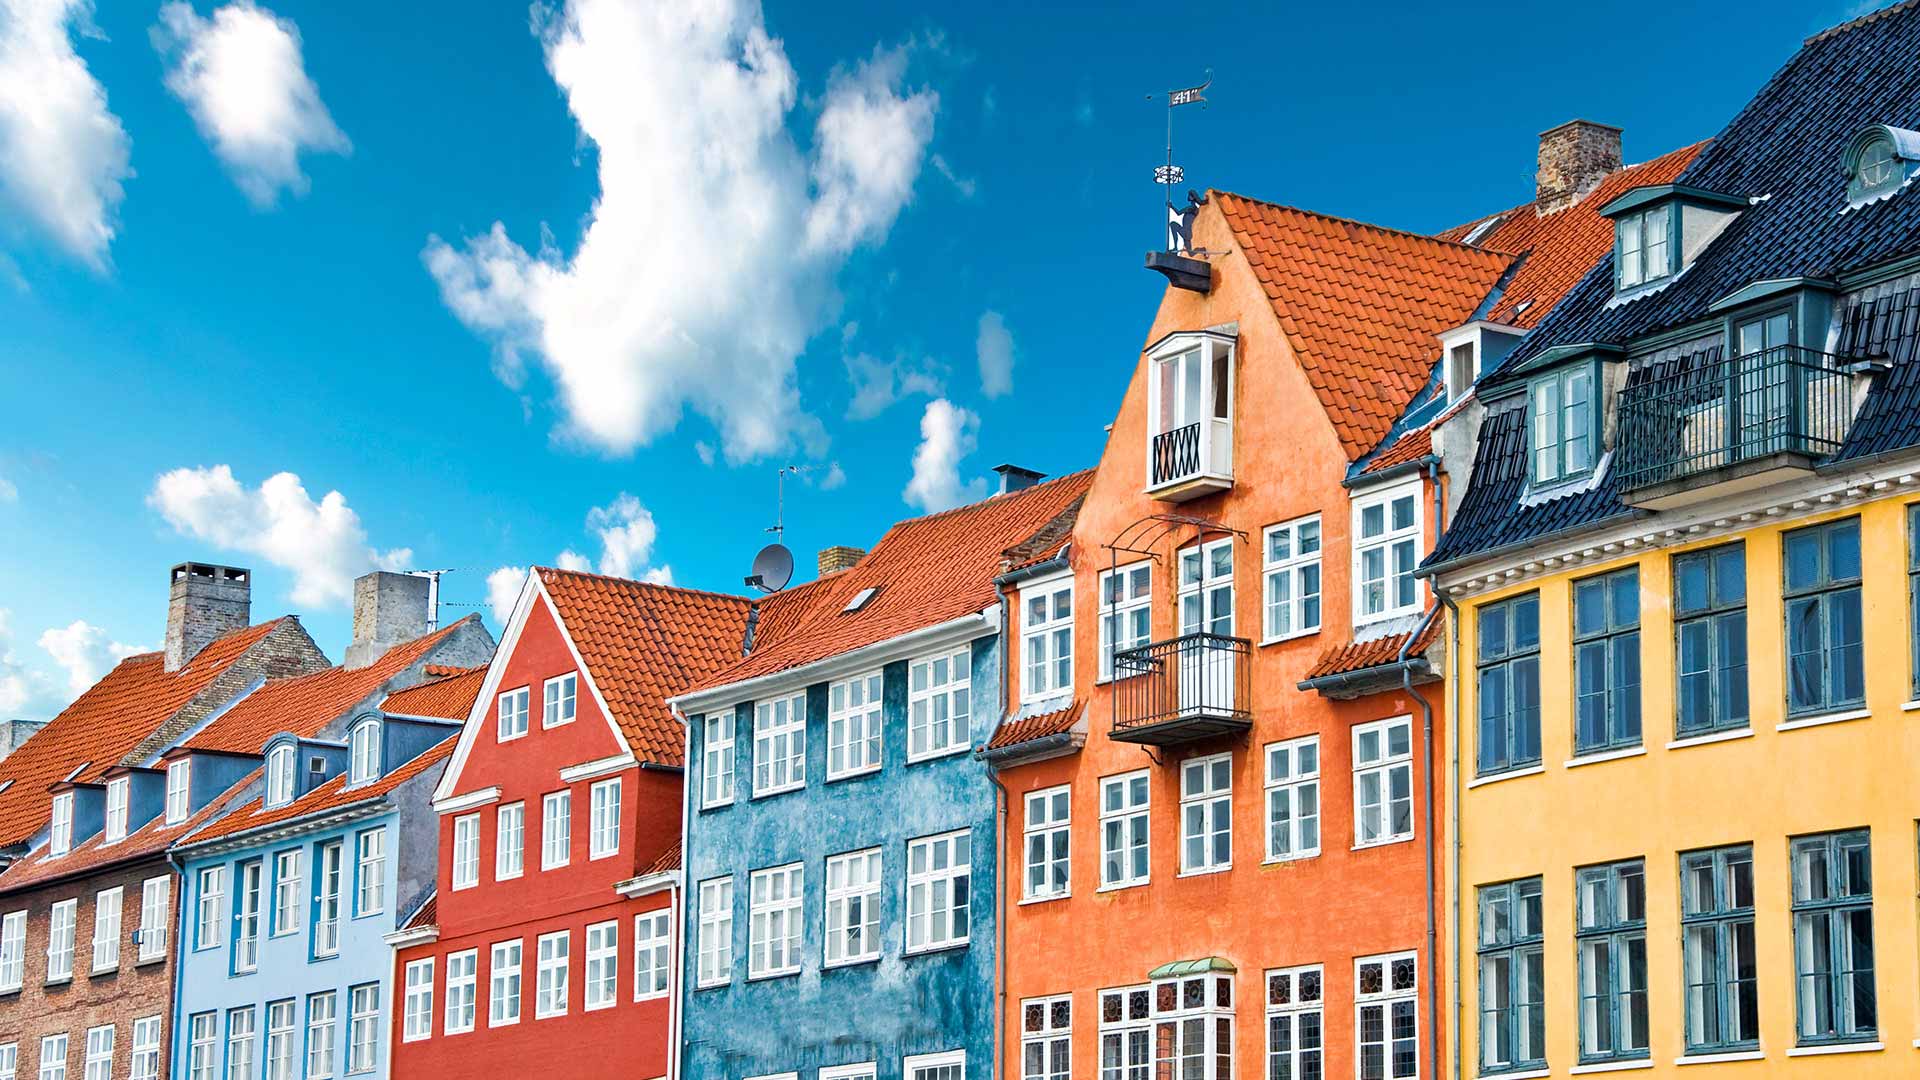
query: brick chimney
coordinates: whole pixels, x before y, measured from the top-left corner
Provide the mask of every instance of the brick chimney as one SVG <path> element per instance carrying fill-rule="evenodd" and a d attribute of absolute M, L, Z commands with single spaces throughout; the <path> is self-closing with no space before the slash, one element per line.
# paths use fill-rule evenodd
<path fill-rule="evenodd" d="M 1044 478 L 1047 474 L 1008 463 L 999 465 L 992 470 L 1000 476 L 999 494 L 1006 494 L 1031 487 Z"/>
<path fill-rule="evenodd" d="M 393 646 L 428 633 L 430 581 L 428 577 L 376 570 L 357 578 L 354 584 L 353 635 L 345 654 L 344 668 L 363 668 L 372 663 Z"/>
<path fill-rule="evenodd" d="M 170 570 L 169 606 L 164 651 L 164 669 L 170 672 L 185 667 L 202 648 L 224 634 L 247 627 L 250 619 L 250 571 L 243 568 L 183 562 Z"/>
<path fill-rule="evenodd" d="M 1536 185 L 1536 212 L 1543 216 L 1571 206 L 1595 188 L 1609 175 L 1622 167 L 1622 129 L 1585 120 L 1573 120 L 1541 133 L 1538 150 Z"/>
<path fill-rule="evenodd" d="M 836 545 L 819 550 L 817 565 L 819 575 L 824 576 L 830 573 L 851 568 L 866 554 L 866 550 L 844 545 Z"/>

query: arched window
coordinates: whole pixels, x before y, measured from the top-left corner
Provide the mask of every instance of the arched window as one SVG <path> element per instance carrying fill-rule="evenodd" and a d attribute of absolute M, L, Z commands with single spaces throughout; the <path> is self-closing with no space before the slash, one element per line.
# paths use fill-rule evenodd
<path fill-rule="evenodd" d="M 352 730 L 350 738 L 350 766 L 349 785 L 356 785 L 368 782 L 378 777 L 380 765 L 380 722 L 372 717 L 357 724 Z"/>
<path fill-rule="evenodd" d="M 1920 134 L 1882 125 L 1874 125 L 1862 131 L 1850 142 L 1843 158 L 1843 166 L 1847 180 L 1847 194 L 1849 202 L 1856 205 L 1886 196 L 1898 190 L 1907 180 L 1920 158 Z"/>
<path fill-rule="evenodd" d="M 296 753 L 293 745 L 283 744 L 270 751 L 267 757 L 267 785 L 265 801 L 266 808 L 273 808 L 291 802 L 294 796 L 295 784 L 294 770 Z"/>

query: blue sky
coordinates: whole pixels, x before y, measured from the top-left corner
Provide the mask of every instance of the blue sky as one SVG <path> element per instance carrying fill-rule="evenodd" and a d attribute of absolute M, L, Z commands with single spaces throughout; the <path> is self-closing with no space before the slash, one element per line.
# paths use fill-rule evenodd
<path fill-rule="evenodd" d="M 379 7 L 278 0 L 267 6 L 0 0 L 0 402 L 0 714 L 48 716 L 123 649 L 161 641 L 167 566 L 190 557 L 253 567 L 257 619 L 292 610 L 336 659 L 349 632 L 342 582 L 370 567 L 447 568 L 444 617 L 484 611 L 502 569 L 566 561 L 732 591 L 773 523 L 776 467 L 809 466 L 787 484 L 786 537 L 804 565 L 828 543 L 871 544 L 893 520 L 975 496 L 1002 460 L 1059 474 L 1094 462 L 1161 290 L 1139 260 L 1161 237 L 1156 186 L 1165 112 L 1145 95 L 1216 73 L 1209 106 L 1176 115 L 1176 154 L 1192 184 L 1427 232 L 1529 199 L 1537 132 L 1576 115 L 1623 126 L 1630 161 L 1712 135 L 1807 35 L 1866 7 L 1757 1 L 1730 20 L 1723 6 L 1679 2 L 1512 10 L 1502 5 L 1112 5 L 681 3 L 671 10 L 593 0 L 531 17 L 524 2 L 425 0 Z"/>

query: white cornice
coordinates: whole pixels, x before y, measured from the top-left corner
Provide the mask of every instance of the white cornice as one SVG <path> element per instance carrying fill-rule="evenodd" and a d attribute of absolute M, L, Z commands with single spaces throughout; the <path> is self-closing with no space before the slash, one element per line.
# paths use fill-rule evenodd
<path fill-rule="evenodd" d="M 627 898 L 635 898 L 674 888 L 679 878 L 679 871 L 675 870 L 643 875 L 617 883 L 614 887 L 616 893 Z"/>
<path fill-rule="evenodd" d="M 432 806 L 437 814 L 454 813 L 472 809 L 498 801 L 501 796 L 501 789 L 495 786 L 460 795 L 434 799 Z"/>
<path fill-rule="evenodd" d="M 384 942 L 394 948 L 399 948 L 438 941 L 439 933 L 438 925 L 431 925 L 396 930 L 383 936 Z"/>
<path fill-rule="evenodd" d="M 624 770 L 637 764 L 637 760 L 631 752 L 569 766 L 560 770 L 559 775 L 561 780 L 570 783 L 593 778 Z"/>

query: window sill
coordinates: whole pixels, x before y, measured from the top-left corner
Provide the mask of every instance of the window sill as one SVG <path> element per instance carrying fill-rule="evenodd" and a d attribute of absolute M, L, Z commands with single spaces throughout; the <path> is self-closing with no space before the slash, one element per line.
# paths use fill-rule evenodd
<path fill-rule="evenodd" d="M 1579 1075 L 1649 1069 L 1655 1066 L 1650 1058 L 1637 1059 L 1613 1062 L 1601 1062 L 1574 1066 L 1569 1071 L 1571 1075 Z"/>
<path fill-rule="evenodd" d="M 1552 1073 L 1551 1068 L 1532 1068 L 1516 1071 L 1482 1071 L 1479 1075 L 1482 1080 L 1540 1080 L 1551 1077 Z"/>
<path fill-rule="evenodd" d="M 904 952 L 902 956 L 909 958 L 933 956 L 965 949 L 970 945 L 970 939 L 952 942 L 926 946 Z"/>
<path fill-rule="evenodd" d="M 1353 844 L 1350 850 L 1355 851 L 1367 850 L 1415 841 L 1413 834 L 1398 836 Z"/>
<path fill-rule="evenodd" d="M 1021 898 L 1015 905 L 1020 907 L 1031 906 L 1067 900 L 1071 898 L 1071 893 L 1063 893 Z"/>
<path fill-rule="evenodd" d="M 58 987 L 70 985 L 73 981 L 71 976 L 50 977 L 45 980 L 43 985 L 47 987 Z"/>
<path fill-rule="evenodd" d="M 710 803 L 702 803 L 699 809 L 703 812 L 714 811 L 731 807 L 735 803 L 732 798 L 722 801 L 718 801 Z"/>
<path fill-rule="evenodd" d="M 1753 737 L 1755 733 L 1751 727 L 1743 728 L 1675 739 L 1667 743 L 1665 748 L 1669 750 L 1682 749 L 1731 741 Z"/>
<path fill-rule="evenodd" d="M 1271 856 L 1263 860 L 1261 864 L 1266 866 L 1279 865 L 1300 862 L 1320 856 L 1321 850 L 1317 848 L 1309 851 L 1279 856 Z"/>
<path fill-rule="evenodd" d="M 1176 879 L 1205 877 L 1229 872 L 1232 868 L 1230 864 L 1223 866 L 1191 870 L 1182 870 L 1176 875 Z"/>
<path fill-rule="evenodd" d="M 1100 885 L 1096 890 L 1096 893 L 1116 893 L 1131 889 L 1144 887 L 1150 884 L 1150 879 L 1140 879 L 1142 880 Z"/>
<path fill-rule="evenodd" d="M 694 985 L 695 992 L 709 991 L 723 989 L 731 986 L 731 979 L 722 981 L 701 983 Z"/>
<path fill-rule="evenodd" d="M 1317 635 L 1322 631 L 1320 626 L 1313 627 L 1275 636 L 1264 637 L 1257 643 L 1259 647 L 1275 645 Z"/>
<path fill-rule="evenodd" d="M 1920 711 L 1920 697 L 1903 703 L 1900 708 L 1904 711 Z"/>
<path fill-rule="evenodd" d="M 138 967 L 161 963 L 168 959 L 164 953 L 159 955 L 138 957 L 135 962 L 135 966 Z"/>
<path fill-rule="evenodd" d="M 1851 710 L 1822 714 L 1787 720 L 1776 727 L 1776 731 L 1783 732 L 1869 718 L 1873 715 L 1869 709 L 1859 708 Z"/>
<path fill-rule="evenodd" d="M 6 999 L 13 998 L 22 993 L 23 986 L 15 985 L 16 986 L 0 987 L 0 999 Z M 1920 1040 L 1916 1040 L 1916 1046 L 1920 1046 Z"/>
<path fill-rule="evenodd" d="M 1499 782 L 1544 774 L 1544 764 L 1535 764 L 1501 772 L 1484 775 L 1467 782 L 1466 787 L 1470 789 Z"/>
<path fill-rule="evenodd" d="M 909 765 L 922 763 L 950 757 L 967 752 L 971 749 L 970 744 L 963 743 L 956 746 L 927 752 L 917 755 L 911 755 L 906 759 Z"/>
<path fill-rule="evenodd" d="M 875 953 L 871 955 L 849 958 L 836 961 L 830 961 L 823 963 L 823 971 L 834 971 L 855 968 L 877 964 L 881 958 L 881 954 Z M 666 997 L 667 993 L 663 992 L 649 997 L 635 1000 L 653 1000 Z"/>
<path fill-rule="evenodd" d="M 1683 1055 L 1673 1060 L 1676 1066 L 1702 1065 L 1765 1060 L 1765 1050 L 1755 1048 L 1751 1050 Z"/>
<path fill-rule="evenodd" d="M 1644 745 L 1634 747 L 1605 751 L 1598 751 L 1580 755 L 1566 761 L 1563 766 L 1569 769 L 1647 755 L 1648 751 Z"/>
<path fill-rule="evenodd" d="M 764 790 L 755 790 L 749 798 L 755 800 L 774 797 L 780 795 L 803 790 L 806 785 L 802 782 Z"/>
<path fill-rule="evenodd" d="M 877 764 L 856 769 L 848 770 L 837 773 L 830 773 L 826 779 L 829 784 L 875 774 L 881 772 L 881 766 Z"/>
<path fill-rule="evenodd" d="M 1878 1041 L 1868 1042 L 1845 1043 L 1828 1045 L 1802 1046 L 1790 1048 L 1786 1052 L 1788 1057 L 1802 1057 L 1857 1053 L 1877 1052 L 1885 1049 L 1884 1043 Z"/>

